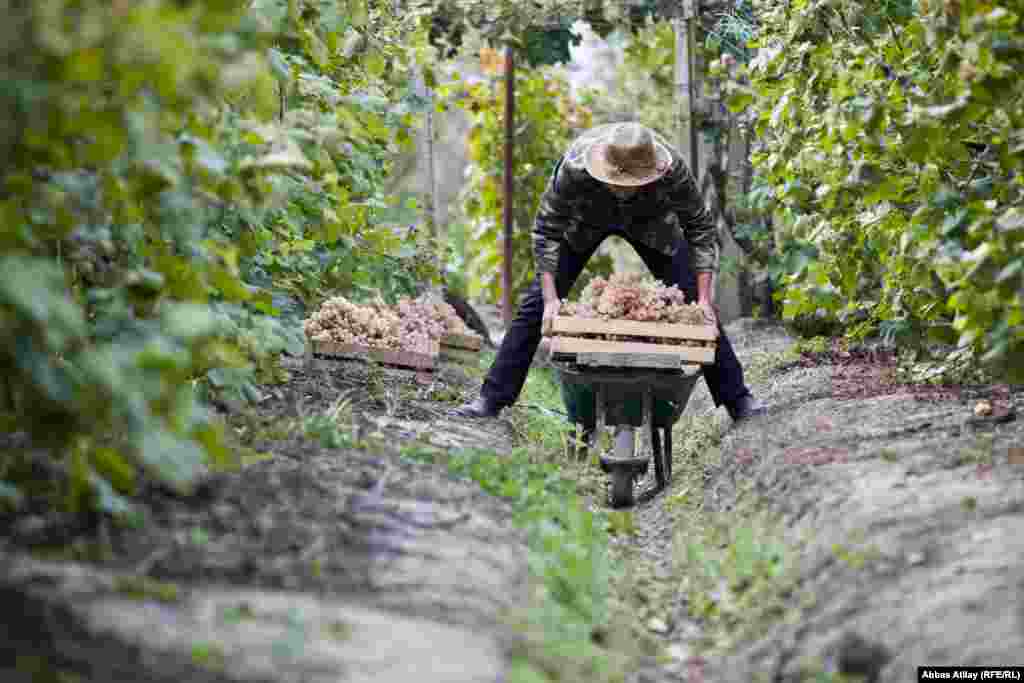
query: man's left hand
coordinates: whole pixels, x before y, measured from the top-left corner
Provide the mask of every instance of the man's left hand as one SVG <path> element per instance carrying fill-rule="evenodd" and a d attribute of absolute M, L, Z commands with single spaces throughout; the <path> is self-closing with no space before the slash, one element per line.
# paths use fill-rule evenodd
<path fill-rule="evenodd" d="M 698 304 L 702 310 L 705 320 L 708 325 L 714 325 L 717 329 L 718 321 L 718 316 L 716 308 L 709 300 L 699 300 Z"/>

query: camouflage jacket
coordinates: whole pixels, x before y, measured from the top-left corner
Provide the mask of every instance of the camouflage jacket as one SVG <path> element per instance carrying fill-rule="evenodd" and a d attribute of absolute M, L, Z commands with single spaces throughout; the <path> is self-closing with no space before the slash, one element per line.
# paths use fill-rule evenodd
<path fill-rule="evenodd" d="M 677 151 L 655 132 L 654 137 L 672 152 L 672 164 L 666 174 L 631 197 L 620 199 L 602 183 L 591 176 L 584 167 L 585 151 L 605 126 L 598 126 L 587 131 L 574 141 L 557 164 L 541 200 L 532 235 L 537 272 L 556 272 L 560 245 L 564 243 L 576 252 L 585 252 L 612 234 L 621 234 L 667 255 L 677 252 L 680 236 L 686 239 L 690 247 L 691 263 L 696 272 L 717 272 L 720 246 L 718 231 L 698 192 L 692 172 Z"/>

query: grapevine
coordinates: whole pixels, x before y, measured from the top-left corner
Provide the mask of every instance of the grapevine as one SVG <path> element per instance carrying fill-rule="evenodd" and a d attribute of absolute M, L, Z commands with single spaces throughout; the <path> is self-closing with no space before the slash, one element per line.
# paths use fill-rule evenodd
<path fill-rule="evenodd" d="M 698 305 L 686 302 L 684 293 L 675 285 L 669 286 L 649 276 L 638 273 L 614 273 L 608 278 L 594 277 L 582 291 L 578 302 L 563 302 L 559 315 L 588 318 L 617 319 L 652 322 L 705 324 L 704 313 Z"/>

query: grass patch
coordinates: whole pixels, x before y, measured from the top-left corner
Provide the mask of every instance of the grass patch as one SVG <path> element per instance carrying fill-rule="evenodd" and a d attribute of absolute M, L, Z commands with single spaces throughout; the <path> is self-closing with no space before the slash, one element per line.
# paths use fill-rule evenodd
<path fill-rule="evenodd" d="M 993 465 L 995 455 L 995 436 L 991 434 L 982 434 L 975 439 L 974 443 L 960 448 L 953 456 L 949 462 L 948 467 L 953 468 L 968 465 Z"/>
<path fill-rule="evenodd" d="M 533 367 L 529 373 L 517 405 L 518 409 L 510 412 L 511 421 L 522 443 L 529 444 L 532 448 L 552 455 L 559 454 L 566 456 L 572 426 L 568 423 L 556 373 L 553 369 L 544 367 Z"/>
<path fill-rule="evenodd" d="M 750 642 L 764 635 L 773 624 L 797 616 L 798 602 L 795 598 L 797 551 L 783 542 L 782 529 L 777 519 L 767 513 L 751 514 L 726 513 L 717 515 L 699 512 L 688 517 L 686 524 L 686 541 L 677 548 L 676 558 L 681 577 L 681 586 L 687 597 L 691 615 L 701 620 L 704 626 L 702 645 L 710 651 L 726 651 L 741 643 Z"/>
<path fill-rule="evenodd" d="M 768 511 L 748 483 L 740 483 L 736 504 L 726 511 L 718 511 L 705 504 L 704 487 L 721 463 L 723 426 L 717 414 L 683 416 L 674 431 L 675 442 L 673 490 L 666 504 L 678 514 L 674 552 L 674 571 L 679 589 L 686 594 L 690 616 L 702 622 L 703 632 L 699 645 L 707 654 L 723 654 L 741 643 L 748 643 L 765 634 L 773 624 L 798 617 L 801 606 L 796 590 L 798 547 L 785 542 L 781 520 Z M 753 385 L 762 381 L 791 359 L 791 352 L 760 354 L 744 368 Z"/>
<path fill-rule="evenodd" d="M 556 371 L 546 367 L 533 367 L 528 375 L 516 409 L 507 411 L 520 443 L 528 445 L 548 461 L 559 463 L 563 468 L 566 476 L 576 482 L 576 490 L 579 495 L 603 503 L 607 496 L 606 476 L 600 468 L 596 453 L 590 453 L 585 461 L 577 460 L 573 454 L 576 440 L 575 426 L 568 422 Z"/>
<path fill-rule="evenodd" d="M 194 663 L 202 667 L 216 671 L 220 671 L 224 669 L 225 663 L 225 654 L 222 647 L 215 643 L 196 643 L 191 650 L 191 657 Z"/>
<path fill-rule="evenodd" d="M 323 630 L 326 636 L 337 641 L 347 641 L 351 639 L 354 631 L 350 624 L 340 621 L 334 621 L 324 627 Z"/>
<path fill-rule="evenodd" d="M 856 570 L 864 568 L 868 563 L 882 559 L 881 551 L 874 545 L 863 548 L 854 548 L 837 543 L 832 545 L 831 549 L 834 556 L 842 563 Z"/>
<path fill-rule="evenodd" d="M 178 585 L 141 576 L 118 576 L 114 582 L 114 590 L 123 595 L 135 600 L 154 600 L 165 603 L 176 603 L 180 598 L 180 593 Z"/>
<path fill-rule="evenodd" d="M 508 681 L 521 683 L 588 680 L 600 683 L 622 681 L 629 669 L 630 647 L 610 617 L 609 600 L 611 566 L 607 554 L 609 520 L 605 511 L 590 511 L 577 493 L 575 480 L 565 477 L 559 464 L 546 458 L 542 452 L 520 447 L 508 455 L 475 449 L 448 452 L 423 447 L 405 448 L 403 457 L 417 461 L 444 464 L 454 476 L 475 480 L 486 492 L 512 502 L 515 523 L 526 530 L 529 541 L 529 566 L 535 583 L 530 608 L 510 618 L 525 636 L 512 653 L 516 662 Z"/>
<path fill-rule="evenodd" d="M 624 682 L 636 656 L 643 654 L 626 624 L 616 617 L 612 596 L 615 569 L 609 557 L 609 534 L 634 534 L 633 514 L 591 508 L 589 494 L 604 495 L 604 476 L 594 462 L 577 462 L 569 457 L 574 428 L 567 422 L 556 373 L 551 368 L 533 367 L 529 373 L 517 406 L 502 415 L 511 421 L 519 446 L 506 456 L 480 449 L 445 451 L 428 447 L 411 447 L 403 450 L 403 457 L 417 461 L 444 464 L 453 475 L 474 480 L 484 491 L 512 502 L 515 523 L 526 530 L 529 543 L 528 565 L 534 582 L 529 605 L 508 618 L 523 636 L 513 647 L 509 683 L 549 683 L 586 680 L 595 683 Z M 490 362 L 487 357 L 481 361 L 481 375 Z"/>

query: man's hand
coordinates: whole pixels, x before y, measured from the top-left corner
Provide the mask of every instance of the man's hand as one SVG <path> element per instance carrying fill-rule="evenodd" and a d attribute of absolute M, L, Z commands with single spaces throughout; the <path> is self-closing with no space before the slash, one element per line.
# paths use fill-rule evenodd
<path fill-rule="evenodd" d="M 714 325 L 717 330 L 718 322 L 718 317 L 717 310 L 712 301 L 712 294 L 714 290 L 713 283 L 714 273 L 705 271 L 697 273 L 697 280 L 698 298 L 697 303 L 701 308 L 704 314 L 705 320 L 709 325 Z"/>
<path fill-rule="evenodd" d="M 702 300 L 697 302 L 702 310 L 705 320 L 708 325 L 713 325 L 717 327 L 718 321 L 717 310 L 711 302 L 707 300 Z"/>
<path fill-rule="evenodd" d="M 558 316 L 561 303 L 556 297 L 555 299 L 545 302 L 542 324 L 542 333 L 546 335 L 550 333 L 555 318 Z"/>
<path fill-rule="evenodd" d="M 558 296 L 555 281 L 554 274 L 549 272 L 541 272 L 541 281 L 544 304 L 544 309 L 541 328 L 543 336 L 549 334 L 555 318 L 559 313 L 561 302 Z"/>

